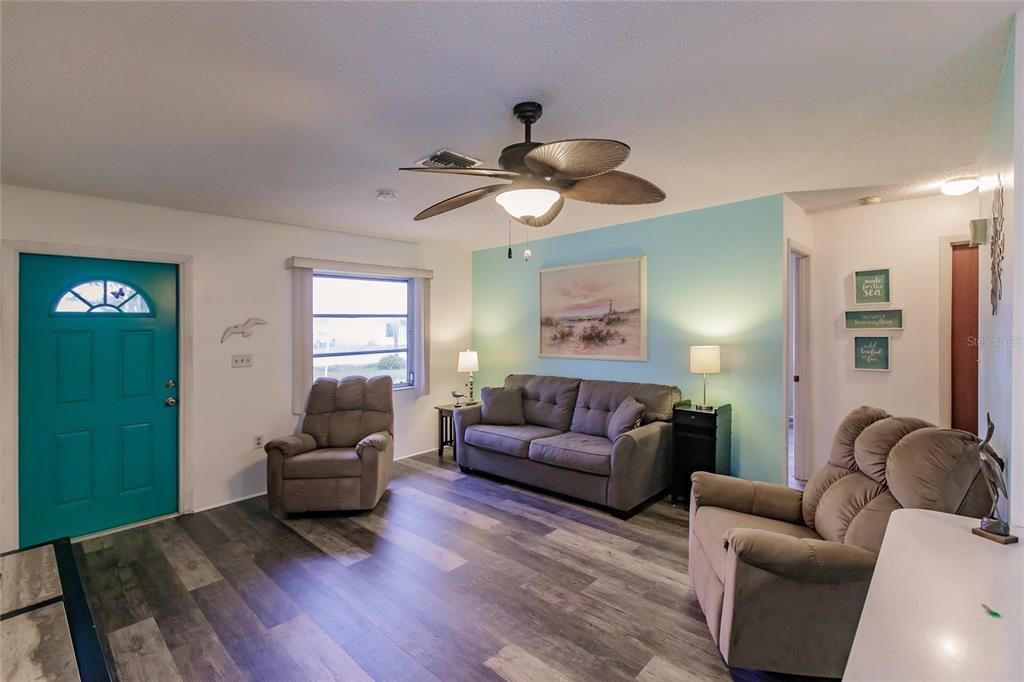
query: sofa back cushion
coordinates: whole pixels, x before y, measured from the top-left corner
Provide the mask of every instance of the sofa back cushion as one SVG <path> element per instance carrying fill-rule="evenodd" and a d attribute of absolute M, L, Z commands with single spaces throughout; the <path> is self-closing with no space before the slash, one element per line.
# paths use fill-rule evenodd
<path fill-rule="evenodd" d="M 921 508 L 978 517 L 987 512 L 991 502 L 980 472 L 975 436 L 963 431 L 938 428 L 920 419 L 892 416 L 877 408 L 861 407 L 848 414 L 837 430 L 827 464 L 813 475 L 805 488 L 802 503 L 804 522 L 827 540 L 852 544 L 878 553 L 890 513 L 898 508 Z"/>
<path fill-rule="evenodd" d="M 524 425 L 525 421 L 523 413 L 522 390 L 518 387 L 502 388 L 484 387 L 481 392 L 481 420 L 482 424 L 501 425 Z"/>
<path fill-rule="evenodd" d="M 597 380 L 583 380 L 579 387 L 579 394 L 572 417 L 571 430 L 575 432 L 598 436 L 607 436 L 610 417 L 623 401 L 632 397 L 644 406 L 643 423 L 671 420 L 674 403 L 679 401 L 681 393 L 678 387 L 665 385 Z"/>
<path fill-rule="evenodd" d="M 563 432 L 569 431 L 581 379 L 527 374 L 509 374 L 505 380 L 505 388 L 520 388 L 522 392 L 523 415 L 526 423 L 556 429 Z"/>
<path fill-rule="evenodd" d="M 381 376 L 368 379 L 359 375 L 339 380 L 323 377 L 316 380 L 311 388 L 302 422 L 302 432 L 312 435 L 316 441 L 318 448 L 337 448 L 354 447 L 358 441 L 369 434 L 381 431 L 393 432 L 394 415 L 392 401 L 392 380 L 390 376 Z"/>

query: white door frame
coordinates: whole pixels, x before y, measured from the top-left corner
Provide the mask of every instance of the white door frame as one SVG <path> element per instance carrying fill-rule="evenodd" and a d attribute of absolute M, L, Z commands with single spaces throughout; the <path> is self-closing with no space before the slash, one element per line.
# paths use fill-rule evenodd
<path fill-rule="evenodd" d="M 784 461 L 784 474 L 782 480 L 788 484 L 790 474 L 788 464 L 788 442 L 789 392 L 796 369 L 800 369 L 800 386 L 798 390 L 801 398 L 797 400 L 794 417 L 794 471 L 798 470 L 801 455 L 805 458 L 807 467 L 813 467 L 812 447 L 813 439 L 813 401 L 811 397 L 811 336 L 810 313 L 811 309 L 810 292 L 812 257 L 812 249 L 789 237 L 787 241 L 785 269 L 786 273 L 784 349 L 785 356 L 784 399 L 786 407 L 784 411 L 785 431 L 787 438 Z M 795 285 L 790 276 L 792 256 L 798 257 L 799 278 L 801 285 L 797 292 L 799 299 L 795 304 L 801 314 L 797 316 L 796 338 L 791 338 L 790 302 L 792 289 Z M 795 368 L 791 359 L 790 346 L 795 342 L 798 355 Z"/>
<path fill-rule="evenodd" d="M 952 246 L 970 244 L 970 234 L 939 236 L 939 269 L 938 302 L 939 318 L 938 351 L 939 363 L 938 373 L 939 385 L 939 427 L 949 428 L 951 423 L 951 340 L 952 322 L 951 318 L 952 274 Z M 983 424 L 983 420 L 979 420 L 979 428 Z"/>
<path fill-rule="evenodd" d="M 19 351 L 19 293 L 21 253 L 178 264 L 179 393 L 178 462 L 179 480 L 178 513 L 193 512 L 193 459 L 196 453 L 192 441 L 192 429 L 194 386 L 193 333 L 194 327 L 194 273 L 192 256 L 79 245 L 9 240 L 1 240 L 0 246 L 0 376 L 4 377 L 0 391 L 0 551 L 8 551 L 19 547 L 18 451 Z"/>

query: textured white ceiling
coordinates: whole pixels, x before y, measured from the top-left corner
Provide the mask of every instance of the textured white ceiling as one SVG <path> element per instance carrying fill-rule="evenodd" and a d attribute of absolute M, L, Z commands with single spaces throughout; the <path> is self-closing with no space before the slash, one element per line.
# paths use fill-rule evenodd
<path fill-rule="evenodd" d="M 779 192 L 918 183 L 973 170 L 987 127 L 1013 10 L 1024 3 L 509 3 L 369 2 L 322 3 L 2 2 L 2 168 L 3 182 L 194 210 L 475 248 L 499 244 L 507 237 L 504 213 L 490 200 L 423 222 L 411 221 L 417 211 L 447 196 L 487 183 L 467 178 L 399 174 L 396 169 L 445 146 L 495 163 L 502 146 L 520 140 L 522 131 L 509 112 L 516 101 L 536 98 L 546 107 L 533 138 L 608 137 L 625 140 L 634 150 L 622 169 L 649 178 L 669 194 L 665 203 L 645 207 L 604 207 L 569 202 L 562 215 L 535 238 Z M 394 189 L 399 200 L 383 204 L 374 198 L 377 188 Z"/>

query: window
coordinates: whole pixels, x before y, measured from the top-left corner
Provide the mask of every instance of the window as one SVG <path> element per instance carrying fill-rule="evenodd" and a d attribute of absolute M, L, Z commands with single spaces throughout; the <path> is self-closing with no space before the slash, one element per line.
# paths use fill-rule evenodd
<path fill-rule="evenodd" d="M 78 284 L 63 294 L 54 307 L 54 313 L 110 313 L 149 314 L 151 310 L 146 298 L 131 286 L 115 280 L 93 280 Z"/>
<path fill-rule="evenodd" d="M 312 349 L 313 377 L 341 378 L 352 375 L 373 376 L 391 375 L 396 388 L 414 385 L 414 362 L 410 331 L 410 317 L 412 288 L 410 279 L 380 279 L 314 274 L 312 285 Z"/>

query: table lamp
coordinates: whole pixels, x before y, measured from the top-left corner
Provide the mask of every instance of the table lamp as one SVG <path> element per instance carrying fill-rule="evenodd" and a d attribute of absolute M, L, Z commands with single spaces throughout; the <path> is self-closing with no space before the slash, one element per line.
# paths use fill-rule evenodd
<path fill-rule="evenodd" d="M 708 374 L 720 373 L 720 347 L 716 345 L 690 346 L 690 373 L 703 374 L 704 380 L 703 399 L 702 403 L 695 408 L 702 411 L 713 411 L 714 407 L 707 404 L 707 396 Z"/>
<path fill-rule="evenodd" d="M 471 404 L 474 400 L 473 373 L 479 370 L 478 353 L 468 349 L 459 353 L 457 371 L 468 373 L 469 377 L 467 384 L 469 391 L 469 401 Z"/>

